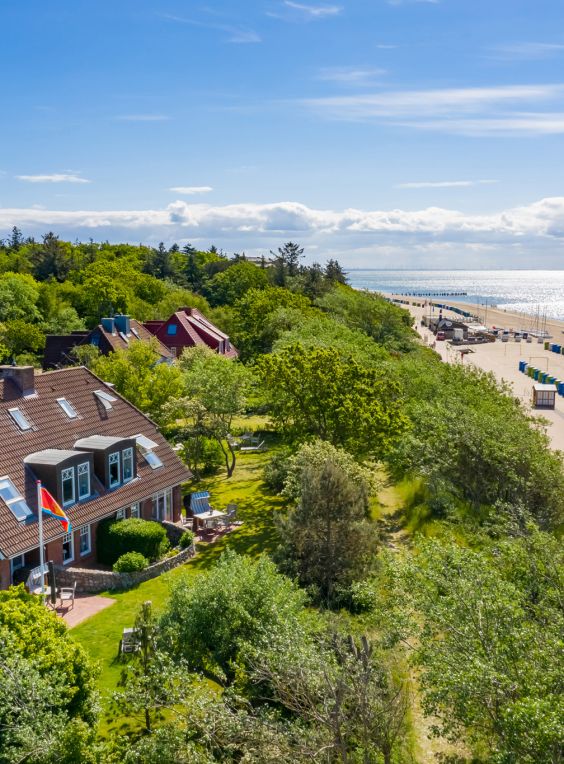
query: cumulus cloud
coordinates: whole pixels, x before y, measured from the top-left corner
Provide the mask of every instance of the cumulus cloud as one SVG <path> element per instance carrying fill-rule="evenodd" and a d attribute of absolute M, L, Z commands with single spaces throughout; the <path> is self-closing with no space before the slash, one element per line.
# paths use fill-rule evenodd
<path fill-rule="evenodd" d="M 452 263 L 454 256 L 459 267 L 528 267 L 559 267 L 564 237 L 564 197 L 551 197 L 522 206 L 481 215 L 440 207 L 428 207 L 418 210 L 315 209 L 294 201 L 267 204 L 245 203 L 219 206 L 176 200 L 163 209 L 94 211 L 90 210 L 65 211 L 28 208 L 22 209 L 0 208 L 0 232 L 16 225 L 29 234 L 38 235 L 51 229 L 68 238 L 106 238 L 110 240 L 156 243 L 160 241 L 202 242 L 203 247 L 213 243 L 232 251 L 268 250 L 291 238 L 317 251 L 316 257 L 324 258 L 338 255 L 348 266 L 439 267 L 443 261 Z"/>
<path fill-rule="evenodd" d="M 86 184 L 90 183 L 91 181 L 76 174 L 62 173 L 56 173 L 54 174 L 19 175 L 15 176 L 19 180 L 32 183 L 63 183 Z"/>
<path fill-rule="evenodd" d="M 266 204 L 246 203 L 218 206 L 190 203 L 178 200 L 159 210 L 119 211 L 64 211 L 0 208 L 0 225 L 50 225 L 62 224 L 76 228 L 94 228 L 112 225 L 117 227 L 141 229 L 148 226 L 178 226 L 195 230 L 232 232 L 243 231 L 256 234 L 272 231 L 283 233 L 294 231 L 342 234 L 352 231 L 364 233 L 397 232 L 446 234 L 450 233 L 523 235 L 530 234 L 561 237 L 564 226 L 564 197 L 551 197 L 523 206 L 483 215 L 469 214 L 456 210 L 438 207 L 430 207 L 419 210 L 365 210 L 350 208 L 338 211 L 311 208 L 298 202 L 290 201 Z"/>
<path fill-rule="evenodd" d="M 169 189 L 172 192 L 184 195 L 197 195 L 209 193 L 213 191 L 213 187 L 209 186 L 176 186 Z"/>

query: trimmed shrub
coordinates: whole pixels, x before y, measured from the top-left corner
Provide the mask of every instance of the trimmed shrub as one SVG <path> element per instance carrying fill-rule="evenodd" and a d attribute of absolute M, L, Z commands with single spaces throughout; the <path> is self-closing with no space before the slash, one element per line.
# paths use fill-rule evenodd
<path fill-rule="evenodd" d="M 160 523 L 134 518 L 119 520 L 109 518 L 99 523 L 97 531 L 97 555 L 100 562 L 111 566 L 124 554 L 131 552 L 138 552 L 151 562 L 155 561 L 163 557 L 170 547 L 165 528 Z"/>
<path fill-rule="evenodd" d="M 182 534 L 179 543 L 180 549 L 185 549 L 191 546 L 194 541 L 195 535 L 192 531 L 188 530 Z"/>
<path fill-rule="evenodd" d="M 146 569 L 149 564 L 148 559 L 138 552 L 127 552 L 119 557 L 113 566 L 113 571 L 122 573 L 140 571 Z"/>

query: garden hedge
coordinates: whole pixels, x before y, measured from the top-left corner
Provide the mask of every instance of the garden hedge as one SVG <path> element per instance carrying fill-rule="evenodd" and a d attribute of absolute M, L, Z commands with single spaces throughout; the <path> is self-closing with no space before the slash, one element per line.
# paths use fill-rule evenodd
<path fill-rule="evenodd" d="M 113 518 L 109 518 L 102 521 L 97 527 L 97 557 L 99 562 L 111 566 L 124 554 L 131 552 L 138 552 L 151 562 L 158 560 L 167 552 L 170 547 L 165 528 L 161 524 L 136 518 L 117 520 Z"/>
<path fill-rule="evenodd" d="M 113 572 L 132 572 L 144 570 L 149 566 L 149 560 L 138 552 L 127 552 L 118 559 L 113 566 Z"/>

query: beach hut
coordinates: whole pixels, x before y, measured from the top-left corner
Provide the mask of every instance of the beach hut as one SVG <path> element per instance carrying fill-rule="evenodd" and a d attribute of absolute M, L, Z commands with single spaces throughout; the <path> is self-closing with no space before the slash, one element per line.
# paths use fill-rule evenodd
<path fill-rule="evenodd" d="M 555 404 L 557 389 L 554 384 L 533 384 L 533 407 L 536 409 L 555 409 Z"/>

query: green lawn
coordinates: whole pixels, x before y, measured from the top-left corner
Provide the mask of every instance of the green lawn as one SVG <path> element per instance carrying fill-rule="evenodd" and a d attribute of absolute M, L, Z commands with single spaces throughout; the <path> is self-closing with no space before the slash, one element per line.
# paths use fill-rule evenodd
<path fill-rule="evenodd" d="M 265 551 L 271 551 L 275 543 L 273 512 L 284 505 L 280 497 L 270 494 L 262 482 L 262 469 L 270 457 L 268 453 L 240 454 L 235 474 L 228 480 L 223 474 L 201 482 L 197 487 L 211 492 L 211 504 L 216 508 L 223 508 L 229 503 L 238 503 L 238 517 L 244 524 L 212 545 L 200 544 L 195 558 L 188 563 L 157 578 L 146 582 L 126 592 L 105 594 L 117 600 L 115 604 L 74 628 L 71 633 L 76 640 L 81 643 L 100 667 L 99 685 L 103 700 L 107 702 L 110 694 L 116 687 L 122 666 L 117 660 L 118 645 L 124 627 L 132 626 L 141 603 L 149 599 L 158 613 L 168 598 L 171 584 L 180 577 L 196 575 L 210 567 L 228 546 L 241 554 L 258 555 Z"/>

